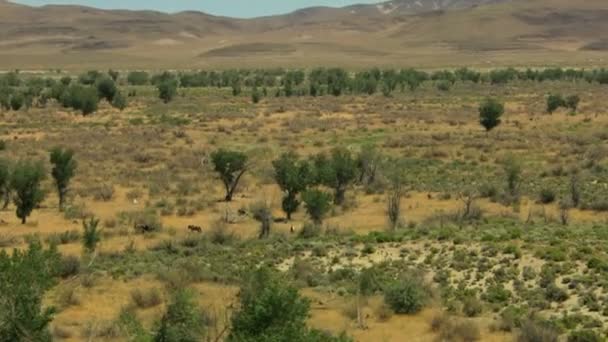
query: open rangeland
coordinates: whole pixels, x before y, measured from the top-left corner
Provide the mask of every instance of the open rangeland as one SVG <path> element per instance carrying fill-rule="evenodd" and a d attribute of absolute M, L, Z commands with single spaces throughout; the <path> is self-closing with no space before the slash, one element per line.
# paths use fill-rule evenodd
<path fill-rule="evenodd" d="M 157 332 L 175 290 L 187 288 L 194 292 L 197 305 L 204 314 L 202 341 L 226 339 L 233 315 L 241 306 L 243 278 L 265 264 L 311 302 L 308 326 L 359 341 L 552 341 L 555 336 L 603 336 L 608 328 L 608 107 L 604 98 L 608 86 L 582 80 L 535 81 L 515 80 L 502 84 L 462 81 L 443 87 L 440 81 L 425 81 L 416 89 L 366 95 L 281 96 L 280 88 L 263 88 L 267 95 L 255 99 L 258 89 L 221 87 L 180 87 L 171 101 L 160 101 L 155 85 L 130 86 L 124 72 L 116 80 L 122 94 L 128 94 L 128 104 L 122 112 L 102 100 L 96 113 L 84 116 L 51 100 L 44 107 L 0 112 L 1 158 L 13 164 L 20 160 L 41 160 L 49 172 L 49 151 L 56 145 L 73 151 L 77 166 L 60 211 L 55 182 L 49 175 L 41 184 L 46 195 L 22 224 L 12 200 L 0 214 L 0 247 L 7 252 L 25 248 L 32 240 L 41 240 L 45 246 L 56 245 L 61 255 L 61 277 L 44 296 L 43 305 L 57 308 L 50 329 L 53 339 L 71 341 L 141 341 L 130 320 L 140 321 L 142 331 Z M 322 164 L 314 156 L 341 151 L 352 158 L 354 177 L 342 189 L 345 197 L 317 219 L 308 210 L 315 205 L 308 192 L 297 195 L 303 202 L 288 221 L 284 218 L 284 193 L 277 183 L 276 161 L 283 153 L 294 152 L 321 175 Z M 247 165 L 230 201 L 217 171 L 216 151 L 237 151 L 247 156 Z M 499 125 L 488 132 L 480 125 L 479 105 L 488 97 L 499 99 L 505 108 Z M 577 95 L 581 99 L 575 110 L 560 108 L 547 114 L 547 94 Z M 96 222 L 98 243 L 91 248 L 84 235 Z M 333 194 L 330 183 L 309 182 L 323 194 Z M 547 337 L 543 340 L 525 339 L 536 334 Z M 46 76 L 58 79 L 66 74 L 51 73 Z"/>

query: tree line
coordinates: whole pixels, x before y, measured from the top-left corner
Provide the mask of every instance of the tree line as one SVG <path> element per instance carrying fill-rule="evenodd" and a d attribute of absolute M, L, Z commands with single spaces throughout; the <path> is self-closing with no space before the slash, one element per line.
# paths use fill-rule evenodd
<path fill-rule="evenodd" d="M 0 76 L 0 109 L 17 111 L 22 110 L 27 110 L 33 107 L 45 108 L 49 101 L 54 100 L 63 107 L 79 111 L 84 115 L 88 115 L 97 111 L 100 101 L 105 100 L 112 106 L 123 111 L 127 105 L 127 97 L 117 86 L 118 73 L 110 70 L 108 73 L 88 72 L 75 79 L 68 76 L 58 79 L 50 77 L 33 77 L 21 78 L 18 72 L 11 72 Z"/>
<path fill-rule="evenodd" d="M 379 93 L 389 96 L 396 91 L 414 91 L 426 82 L 434 82 L 439 90 L 447 91 L 457 82 L 466 82 L 498 85 L 516 81 L 542 82 L 547 81 L 564 81 L 608 84 L 608 69 L 568 69 L 558 68 L 536 69 L 518 69 L 512 68 L 498 69 L 482 72 L 464 67 L 454 70 L 441 70 L 430 72 L 410 68 L 382 70 L 378 68 L 354 72 L 350 72 L 341 68 L 317 68 L 308 70 L 266 69 L 183 72 L 164 72 L 153 74 L 143 71 L 131 71 L 123 75 L 113 70 L 104 73 L 94 70 L 83 73 L 76 77 L 65 76 L 59 79 L 51 77 L 23 76 L 16 71 L 0 75 L 0 108 L 7 110 L 27 109 L 34 106 L 44 107 L 49 100 L 56 100 L 64 107 L 80 111 L 85 115 L 95 112 L 100 101 L 105 100 L 113 106 L 122 110 L 127 106 L 127 96 L 119 90 L 118 85 L 143 86 L 153 86 L 157 88 L 159 98 L 168 103 L 174 98 L 179 88 L 195 88 L 202 87 L 231 88 L 234 96 L 241 96 L 246 88 L 256 104 L 264 96 L 322 96 L 326 95 L 339 96 L 348 94 L 355 95 L 371 95 Z"/>

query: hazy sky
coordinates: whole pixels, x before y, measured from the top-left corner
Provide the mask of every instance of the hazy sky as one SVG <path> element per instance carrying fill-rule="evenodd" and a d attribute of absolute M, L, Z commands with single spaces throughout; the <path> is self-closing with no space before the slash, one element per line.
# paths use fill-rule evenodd
<path fill-rule="evenodd" d="M 37 6 L 48 4 L 76 4 L 109 9 L 151 9 L 168 12 L 176 12 L 186 10 L 197 10 L 217 15 L 237 17 L 253 17 L 276 14 L 285 13 L 301 8 L 313 6 L 332 6 L 336 7 L 359 3 L 376 3 L 382 1 L 366 0 L 175 0 L 171 1 L 163 0 L 53 0 L 49 1 L 45 0 L 11 0 L 14 2 Z"/>

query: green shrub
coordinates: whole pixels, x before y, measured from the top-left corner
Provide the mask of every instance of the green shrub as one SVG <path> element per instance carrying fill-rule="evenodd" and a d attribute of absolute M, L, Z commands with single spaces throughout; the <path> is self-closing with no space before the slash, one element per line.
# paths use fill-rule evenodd
<path fill-rule="evenodd" d="M 147 72 L 139 71 L 133 71 L 128 74 L 127 78 L 127 82 L 131 85 L 136 85 L 140 86 L 141 85 L 145 85 L 149 83 L 149 75 Z"/>
<path fill-rule="evenodd" d="M 216 221 L 212 226 L 208 234 L 209 241 L 215 244 L 222 245 L 228 245 L 234 242 L 237 238 L 235 234 L 231 231 L 223 221 Z"/>
<path fill-rule="evenodd" d="M 308 223 L 303 226 L 298 235 L 299 238 L 308 239 L 314 238 L 320 235 L 321 233 L 321 227 L 318 225 L 316 225 Z"/>
<path fill-rule="evenodd" d="M 115 96 L 118 91 L 115 82 L 111 78 L 105 77 L 98 80 L 96 85 L 98 94 L 99 97 L 105 99 L 111 104 Z"/>
<path fill-rule="evenodd" d="M 94 253 L 98 244 L 101 239 L 101 235 L 98 227 L 100 220 L 92 217 L 88 220 L 83 220 L 83 232 L 82 239 L 83 249 L 88 253 Z"/>
<path fill-rule="evenodd" d="M 159 97 L 164 103 L 168 103 L 173 100 L 173 99 L 177 93 L 177 85 L 176 81 L 172 80 L 166 80 L 161 83 L 157 86 Z"/>
<path fill-rule="evenodd" d="M 515 329 L 520 327 L 524 321 L 527 314 L 526 310 L 522 309 L 521 307 L 511 306 L 507 306 L 500 314 L 500 318 L 499 329 L 509 332 Z"/>
<path fill-rule="evenodd" d="M 502 123 L 500 117 L 504 114 L 505 109 L 503 104 L 497 100 L 492 98 L 486 98 L 481 104 L 479 108 L 479 112 L 480 124 L 486 129 L 487 133 Z"/>
<path fill-rule="evenodd" d="M 54 248 L 44 250 L 40 242 L 32 239 L 27 250 L 14 250 L 10 257 L 5 251 L 0 251 L 0 337 L 1 341 L 37 341 L 46 342 L 52 340 L 48 327 L 55 311 L 52 307 L 43 308 L 42 302 L 45 292 L 54 286 L 56 282 L 54 277 L 57 276 L 60 256 Z"/>
<path fill-rule="evenodd" d="M 539 201 L 543 204 L 547 204 L 552 203 L 555 201 L 556 195 L 553 189 L 545 188 L 540 191 L 539 196 Z"/>
<path fill-rule="evenodd" d="M 97 110 L 99 99 L 97 89 L 90 87 L 84 87 L 80 85 L 72 85 L 63 92 L 60 101 L 65 108 L 72 108 L 75 110 L 80 110 L 84 116 L 90 114 Z"/>
<path fill-rule="evenodd" d="M 81 264 L 79 258 L 75 256 L 65 256 L 61 258 L 58 268 L 58 276 L 65 279 L 71 277 L 78 275 L 80 272 L 80 268 Z"/>
<path fill-rule="evenodd" d="M 127 107 L 127 99 L 122 92 L 117 92 L 114 97 L 111 103 L 112 107 L 113 107 L 122 111 Z"/>
<path fill-rule="evenodd" d="M 192 293 L 186 290 L 178 290 L 173 296 L 171 301 L 157 326 L 155 334 L 154 341 L 162 341 L 167 342 L 171 341 L 190 342 L 194 342 L 201 341 L 204 333 L 206 317 L 198 307 Z"/>
<path fill-rule="evenodd" d="M 145 290 L 139 289 L 133 289 L 130 294 L 132 301 L 138 308 L 143 309 L 151 308 L 160 305 L 162 302 L 162 298 L 161 294 L 159 290 L 155 288 Z"/>
<path fill-rule="evenodd" d="M 414 277 L 406 276 L 393 282 L 386 287 L 384 291 L 384 295 L 385 301 L 396 314 L 414 314 L 422 310 L 429 300 L 429 294 L 421 279 Z"/>
<path fill-rule="evenodd" d="M 450 319 L 445 319 L 440 326 L 435 328 L 439 330 L 439 334 L 441 341 L 451 341 L 472 342 L 480 340 L 481 336 L 480 331 L 478 327 L 474 322 L 466 321 L 458 321 Z"/>
<path fill-rule="evenodd" d="M 497 304 L 504 304 L 508 302 L 511 297 L 511 292 L 503 287 L 505 286 L 501 284 L 496 283 L 489 286 L 486 290 L 483 296 L 483 299 L 490 303 Z"/>
<path fill-rule="evenodd" d="M 571 110 L 572 113 L 576 112 L 577 109 L 580 102 L 580 97 L 577 95 L 573 95 L 566 97 L 564 105 Z"/>
<path fill-rule="evenodd" d="M 601 342 L 606 340 L 603 338 L 598 334 L 592 330 L 578 330 L 570 333 L 568 337 L 568 342 Z"/>
<path fill-rule="evenodd" d="M 232 328 L 227 338 L 227 342 L 280 341 L 327 342 L 350 341 L 345 337 L 336 338 L 318 331 L 309 329 L 306 324 L 309 314 L 309 301 L 299 295 L 297 289 L 287 284 L 277 275 L 266 268 L 261 268 L 251 274 L 241 287 L 239 308 L 232 316 Z"/>
<path fill-rule="evenodd" d="M 436 86 L 438 90 L 446 92 L 450 90 L 452 86 L 452 83 L 448 81 L 444 80 L 437 82 Z"/>
<path fill-rule="evenodd" d="M 483 305 L 482 303 L 477 297 L 473 296 L 469 296 L 463 300 L 463 306 L 462 310 L 464 315 L 468 317 L 476 317 L 480 315 L 483 311 Z"/>
<path fill-rule="evenodd" d="M 536 322 L 530 319 L 528 319 L 522 323 L 520 331 L 516 341 L 521 342 L 557 342 L 559 337 L 559 333 L 553 328 L 547 325 L 546 323 Z"/>
<path fill-rule="evenodd" d="M 565 105 L 565 101 L 561 95 L 556 95 L 552 94 L 547 97 L 547 111 L 548 113 L 552 113 L 560 107 L 561 107 Z"/>
<path fill-rule="evenodd" d="M 566 291 L 558 287 L 555 283 L 552 283 L 546 287 L 545 292 L 545 296 L 547 300 L 557 302 L 563 302 L 568 299 L 568 295 Z"/>
<path fill-rule="evenodd" d="M 21 109 L 24 105 L 25 99 L 22 93 L 14 93 L 10 98 L 10 106 L 13 111 L 17 111 Z"/>

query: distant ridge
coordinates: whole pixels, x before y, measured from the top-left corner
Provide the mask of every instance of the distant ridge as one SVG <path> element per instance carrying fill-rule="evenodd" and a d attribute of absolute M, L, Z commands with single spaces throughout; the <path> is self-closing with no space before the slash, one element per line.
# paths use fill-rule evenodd
<path fill-rule="evenodd" d="M 49 5 L 41 7 L 31 7 L 0 0 L 0 68 L 44 68 L 51 67 L 82 68 L 88 66 L 140 67 L 144 68 L 167 67 L 185 68 L 219 66 L 330 65 L 345 64 L 354 66 L 370 64 L 440 66 L 468 64 L 472 65 L 538 63 L 604 64 L 608 50 L 605 37 L 608 32 L 608 8 L 604 0 L 571 1 L 567 0 L 397 0 L 371 5 L 354 5 L 342 8 L 318 7 L 301 9 L 288 14 L 249 19 L 219 17 L 196 11 L 188 11 L 172 14 L 152 11 L 106 10 L 70 5 Z"/>

